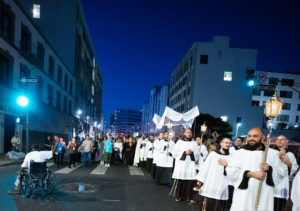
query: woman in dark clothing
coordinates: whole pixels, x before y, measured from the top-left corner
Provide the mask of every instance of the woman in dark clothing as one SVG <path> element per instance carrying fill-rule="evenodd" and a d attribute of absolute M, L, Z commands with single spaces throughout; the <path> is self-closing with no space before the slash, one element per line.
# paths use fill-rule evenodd
<path fill-rule="evenodd" d="M 135 152 L 136 145 L 133 139 L 134 138 L 129 138 L 128 142 L 124 144 L 124 150 L 123 148 L 124 154 L 124 164 L 127 165 L 133 165 Z"/>

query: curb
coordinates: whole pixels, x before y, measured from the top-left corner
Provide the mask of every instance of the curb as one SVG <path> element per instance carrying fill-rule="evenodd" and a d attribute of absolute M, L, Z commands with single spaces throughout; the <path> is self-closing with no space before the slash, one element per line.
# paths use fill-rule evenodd
<path fill-rule="evenodd" d="M 5 166 L 14 165 L 18 164 L 22 164 L 23 160 L 17 160 L 19 161 L 14 161 L 6 163 L 1 164 L 0 162 L 0 167 Z"/>

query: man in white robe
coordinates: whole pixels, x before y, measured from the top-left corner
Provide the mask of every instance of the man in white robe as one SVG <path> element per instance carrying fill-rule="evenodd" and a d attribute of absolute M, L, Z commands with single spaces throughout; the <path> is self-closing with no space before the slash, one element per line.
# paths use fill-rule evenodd
<path fill-rule="evenodd" d="M 207 147 L 203 144 L 201 139 L 200 137 L 196 137 L 196 141 L 200 155 L 199 153 L 199 157 L 196 163 L 196 169 L 198 173 L 203 165 L 204 161 L 206 158 L 208 154 Z"/>
<path fill-rule="evenodd" d="M 196 161 L 198 160 L 199 154 L 198 148 L 196 142 L 192 140 L 192 133 L 191 129 L 186 129 L 184 133 L 184 140 L 178 140 L 176 143 L 172 152 L 172 154 L 175 159 L 175 165 L 173 175 L 175 189 L 176 201 L 178 202 L 182 200 L 187 200 L 185 201 L 193 202 L 193 196 L 194 192 L 193 189 L 196 178 Z"/>
<path fill-rule="evenodd" d="M 208 210 L 206 211 L 215 210 L 223 210 L 223 205 L 225 204 L 225 200 L 228 200 L 228 180 L 226 170 L 226 168 L 230 160 L 229 151 L 231 144 L 231 139 L 225 137 L 220 143 L 221 150 L 213 151 L 209 154 L 197 176 L 197 184 L 201 189 L 200 193 L 201 197 L 200 206 L 200 210 Z"/>
<path fill-rule="evenodd" d="M 145 154 L 146 147 L 146 143 L 148 140 L 143 132 L 141 139 L 138 139 L 135 152 L 134 161 L 134 165 L 136 166 L 140 166 L 141 168 L 145 168 L 146 163 L 147 159 L 146 152 Z"/>
<path fill-rule="evenodd" d="M 170 139 L 169 136 L 169 132 L 165 132 L 164 135 L 164 139 L 160 142 L 159 153 L 159 158 L 157 162 L 156 182 L 156 184 L 163 185 L 171 186 L 172 179 L 173 161 L 172 151 L 175 145 L 175 142 Z"/>
<path fill-rule="evenodd" d="M 153 157 L 154 141 L 154 136 L 152 135 L 150 135 L 149 140 L 148 139 L 146 143 L 146 147 L 145 151 L 147 159 L 146 164 L 146 170 L 149 174 L 150 173 L 153 162 Z"/>
<path fill-rule="evenodd" d="M 280 183 L 275 186 L 274 201 L 274 211 L 283 211 L 285 207 L 287 200 L 289 196 L 289 177 L 295 173 L 299 167 L 297 163 L 297 161 L 293 153 L 289 151 L 288 150 L 288 141 L 287 137 L 283 135 L 279 135 L 276 139 L 276 147 L 273 149 L 277 150 L 279 158 L 288 168 L 288 172 Z"/>
<path fill-rule="evenodd" d="M 292 211 L 300 211 L 300 199 L 299 201 L 300 197 L 300 173 L 298 169 L 298 172 L 295 177 L 292 185 L 291 195 L 291 199 L 293 203 L 293 206 Z"/>
<path fill-rule="evenodd" d="M 236 151 L 242 148 L 243 146 L 243 138 L 241 137 L 237 137 L 234 142 L 234 146 L 231 146 L 230 149 L 230 154 L 233 155 L 235 151 Z"/>
<path fill-rule="evenodd" d="M 235 189 L 234 191 L 231 211 L 250 211 L 254 210 L 267 211 L 272 211 L 274 204 L 274 188 L 283 178 L 287 171 L 287 169 L 280 160 L 275 150 L 269 149 L 266 163 L 262 162 L 264 154 L 265 147 L 263 143 L 264 137 L 262 130 L 259 128 L 253 128 L 248 132 L 247 143 L 244 147 L 236 152 L 231 159 L 226 169 L 228 178 L 233 184 Z M 258 208 L 256 210 L 255 204 L 257 192 L 260 180 L 263 180 Z"/>
<path fill-rule="evenodd" d="M 158 151 L 159 153 L 160 142 L 163 138 L 164 135 L 162 131 L 161 133 L 160 131 L 159 136 L 156 140 L 155 138 L 154 144 L 153 155 L 153 162 L 151 170 L 151 176 L 154 180 L 155 179 L 156 173 L 156 168 L 157 160 L 159 159 L 158 155 L 159 157 Z"/>

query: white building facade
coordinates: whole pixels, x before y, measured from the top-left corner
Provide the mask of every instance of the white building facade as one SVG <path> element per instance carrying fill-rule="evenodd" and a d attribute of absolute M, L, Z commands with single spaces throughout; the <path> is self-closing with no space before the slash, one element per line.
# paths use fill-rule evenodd
<path fill-rule="evenodd" d="M 219 117 L 231 124 L 234 128 L 233 135 L 236 135 L 236 130 L 237 120 L 240 119 L 242 124 L 238 129 L 238 135 L 245 135 L 249 129 L 253 127 L 262 127 L 263 117 L 263 109 L 259 107 L 251 107 L 252 89 L 246 86 L 246 71 L 249 69 L 256 69 L 256 64 L 257 50 L 253 49 L 231 48 L 229 37 L 215 36 L 211 42 L 195 42 L 179 63 L 171 75 L 169 94 L 169 106 L 177 111 L 182 113 L 187 111 L 197 105 L 199 109 L 200 113 L 208 113 L 215 117 Z"/>
<path fill-rule="evenodd" d="M 74 75 L 67 66 L 44 36 L 16 2 L 11 0 L 1 0 L 0 3 L 2 25 L 0 33 L 0 153 L 6 152 L 11 149 L 10 140 L 17 130 L 21 136 L 24 150 L 25 136 L 24 126 L 26 121 L 26 111 L 17 105 L 16 100 L 19 95 L 28 95 L 30 103 L 28 107 L 29 117 L 29 144 L 40 142 L 44 143 L 46 134 L 54 133 L 66 138 L 72 134 L 72 116 L 75 99 L 74 100 L 75 91 L 74 87 L 75 79 Z M 37 84 L 24 84 L 19 81 L 24 78 L 37 78 Z M 21 120 L 20 123 L 15 123 L 18 116 Z"/>
<path fill-rule="evenodd" d="M 258 84 L 265 85 L 270 85 L 276 87 L 277 93 L 280 99 L 284 104 L 282 110 L 281 115 L 277 117 L 274 121 L 274 128 L 282 129 L 295 128 L 299 128 L 300 104 L 300 96 L 299 92 L 300 78 L 300 74 L 282 73 L 270 72 L 256 71 L 255 74 L 257 76 Z M 252 98 L 252 106 L 264 107 L 266 101 L 270 100 L 274 93 L 274 90 L 261 90 L 254 87 Z M 281 127 L 279 123 L 284 123 Z"/>
<path fill-rule="evenodd" d="M 152 121 L 154 114 L 160 115 L 161 116 L 163 114 L 164 110 L 167 105 L 168 101 L 168 85 L 165 85 L 161 86 L 157 86 L 152 89 L 150 93 L 150 98 L 145 102 L 143 106 L 142 121 L 142 132 L 148 134 L 150 134 L 156 132 L 155 124 Z"/>

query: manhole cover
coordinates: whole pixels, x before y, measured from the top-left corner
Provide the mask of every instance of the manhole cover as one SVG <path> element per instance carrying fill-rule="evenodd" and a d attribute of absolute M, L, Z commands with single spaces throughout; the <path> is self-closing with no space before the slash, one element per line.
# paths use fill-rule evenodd
<path fill-rule="evenodd" d="M 96 191 L 96 189 L 93 185 L 89 184 L 77 183 L 70 183 L 68 184 L 64 184 L 60 186 L 59 187 L 60 190 L 64 192 L 79 193 L 92 193 Z"/>

